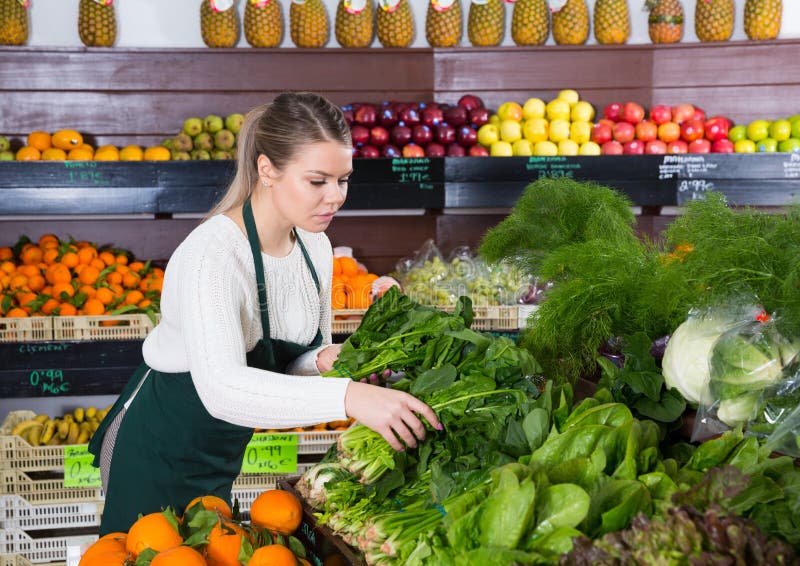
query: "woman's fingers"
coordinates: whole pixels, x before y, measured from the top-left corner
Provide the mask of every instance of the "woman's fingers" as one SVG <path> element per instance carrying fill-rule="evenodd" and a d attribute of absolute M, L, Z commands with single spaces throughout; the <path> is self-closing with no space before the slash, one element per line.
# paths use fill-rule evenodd
<path fill-rule="evenodd" d="M 420 419 L 413 413 L 409 411 L 407 414 L 402 417 L 402 421 L 405 426 L 412 433 L 416 440 L 420 441 L 424 440 L 426 433 L 424 425 Z"/>
<path fill-rule="evenodd" d="M 432 427 L 438 430 L 444 430 L 434 411 L 429 406 L 411 395 L 411 399 L 409 403 L 409 407 L 413 412 L 422 416 L 427 420 Z"/>
<path fill-rule="evenodd" d="M 403 445 L 398 439 L 394 432 L 390 427 L 386 429 L 381 431 L 377 431 L 389 444 L 393 449 L 399 451 L 403 451 L 405 447 Z"/>

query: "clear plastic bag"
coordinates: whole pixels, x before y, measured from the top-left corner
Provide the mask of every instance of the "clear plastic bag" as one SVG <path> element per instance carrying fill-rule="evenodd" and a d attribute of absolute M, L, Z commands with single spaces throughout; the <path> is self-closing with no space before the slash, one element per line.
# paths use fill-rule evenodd
<path fill-rule="evenodd" d="M 748 424 L 747 431 L 761 438 L 765 438 L 765 445 L 773 451 L 788 455 L 796 458 L 800 457 L 800 355 L 796 354 L 791 362 L 784 366 L 782 380 L 776 384 L 763 390 L 759 400 L 759 405 L 754 420 Z"/>

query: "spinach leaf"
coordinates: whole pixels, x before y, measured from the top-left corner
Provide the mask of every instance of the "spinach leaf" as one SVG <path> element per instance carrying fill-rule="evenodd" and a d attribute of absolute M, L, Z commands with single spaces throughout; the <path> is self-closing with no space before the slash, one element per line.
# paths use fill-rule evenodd
<path fill-rule="evenodd" d="M 423 394 L 433 393 L 451 386 L 455 382 L 457 375 L 456 368 L 452 364 L 448 364 L 441 367 L 427 370 L 422 373 L 413 381 L 410 392 L 416 396 Z"/>
<path fill-rule="evenodd" d="M 541 491 L 536 502 L 536 526 L 532 536 L 539 537 L 553 533 L 557 529 L 563 527 L 577 527 L 586 517 L 590 507 L 590 499 L 588 493 L 577 485 L 569 483 L 552 485 Z"/>

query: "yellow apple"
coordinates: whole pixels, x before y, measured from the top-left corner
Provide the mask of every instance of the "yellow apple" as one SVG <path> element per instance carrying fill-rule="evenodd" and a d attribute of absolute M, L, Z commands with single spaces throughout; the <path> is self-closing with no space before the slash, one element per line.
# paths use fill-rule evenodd
<path fill-rule="evenodd" d="M 529 120 L 533 118 L 545 118 L 546 106 L 544 101 L 538 98 L 529 98 L 525 103 L 523 107 L 523 120 Z"/>
<path fill-rule="evenodd" d="M 557 119 L 568 120 L 570 119 L 570 106 L 567 101 L 560 99 L 555 99 L 546 104 L 546 115 L 548 120 L 552 121 Z"/>
<path fill-rule="evenodd" d="M 592 141 L 589 141 L 582 144 L 579 149 L 579 155 L 586 156 L 594 156 L 601 155 L 601 150 L 600 146 L 596 143 Z"/>
<path fill-rule="evenodd" d="M 491 144 L 490 151 L 490 156 L 499 156 L 503 157 L 508 156 L 513 156 L 513 151 L 512 146 L 509 142 L 503 141 L 497 141 Z"/>
<path fill-rule="evenodd" d="M 526 121 L 523 126 L 523 134 L 526 139 L 531 142 L 534 143 L 547 140 L 549 133 L 549 122 L 543 118 L 533 118 Z"/>
<path fill-rule="evenodd" d="M 492 124 L 499 125 L 501 121 L 500 117 L 496 114 L 492 114 L 489 118 L 489 122 L 487 123 Z"/>
<path fill-rule="evenodd" d="M 497 111 L 497 114 L 501 121 L 508 120 L 512 120 L 521 121 L 523 116 L 523 108 L 518 103 L 511 101 L 501 104 Z"/>
<path fill-rule="evenodd" d="M 514 142 L 512 146 L 513 155 L 518 156 L 531 156 L 533 153 L 533 148 L 532 143 L 525 139 L 521 139 Z"/>
<path fill-rule="evenodd" d="M 505 120 L 502 120 L 499 127 L 500 135 L 500 140 L 512 143 L 522 138 L 522 127 L 519 121 L 509 119 Z"/>
<path fill-rule="evenodd" d="M 539 156 L 554 156 L 558 155 L 558 147 L 555 143 L 548 141 L 539 141 L 534 146 L 534 155 Z"/>
<path fill-rule="evenodd" d="M 558 93 L 557 98 L 565 101 L 569 104 L 572 105 L 576 104 L 579 100 L 579 96 L 578 92 L 572 89 L 563 89 Z"/>
<path fill-rule="evenodd" d="M 558 154 L 565 156 L 573 156 L 578 155 L 579 151 L 579 146 L 574 140 L 566 139 L 562 140 L 558 143 Z"/>
<path fill-rule="evenodd" d="M 591 139 L 592 126 L 589 122 L 583 121 L 576 121 L 571 123 L 570 128 L 570 139 L 579 144 L 583 144 Z"/>
<path fill-rule="evenodd" d="M 489 147 L 500 139 L 499 128 L 494 124 L 488 123 L 480 127 L 477 133 L 478 142 L 485 147 Z"/>
<path fill-rule="evenodd" d="M 578 101 L 571 109 L 571 117 L 572 121 L 576 121 L 591 122 L 595 115 L 595 111 L 593 107 L 589 102 L 583 101 Z"/>
<path fill-rule="evenodd" d="M 550 141 L 557 143 L 563 140 L 569 139 L 570 135 L 570 124 L 567 120 L 557 119 L 551 121 L 549 127 L 549 137 Z"/>

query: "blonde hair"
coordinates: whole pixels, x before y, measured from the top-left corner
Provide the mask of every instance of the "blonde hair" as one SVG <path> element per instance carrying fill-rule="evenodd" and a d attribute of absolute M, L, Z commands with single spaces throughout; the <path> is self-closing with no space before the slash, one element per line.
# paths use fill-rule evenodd
<path fill-rule="evenodd" d="M 282 171 L 305 144 L 331 141 L 338 142 L 348 147 L 352 145 L 349 127 L 340 108 L 319 94 L 308 92 L 281 93 L 270 103 L 259 106 L 248 112 L 239 131 L 236 174 L 222 197 L 206 216 L 210 217 L 242 205 L 251 194 L 259 179 L 257 164 L 258 156 L 264 154 L 278 171 Z"/>

